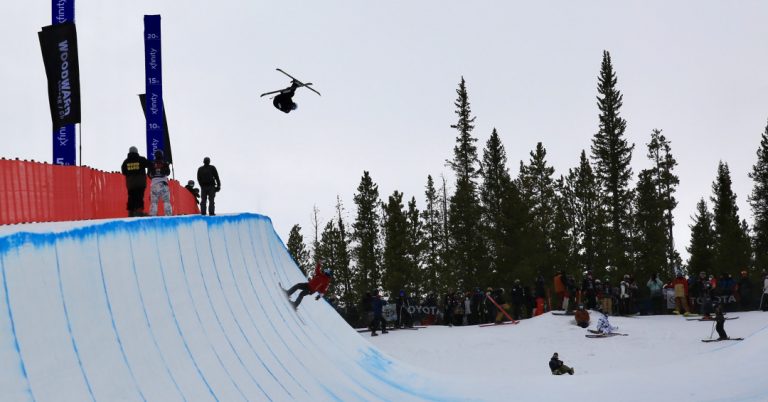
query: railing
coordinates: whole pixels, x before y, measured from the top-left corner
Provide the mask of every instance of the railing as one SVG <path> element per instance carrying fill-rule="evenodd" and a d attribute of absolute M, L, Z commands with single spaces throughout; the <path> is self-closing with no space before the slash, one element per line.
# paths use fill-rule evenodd
<path fill-rule="evenodd" d="M 127 193 L 124 176 L 118 172 L 106 172 L 83 166 L 63 166 L 31 161 L 0 159 L 0 224 L 11 224 L 37 222 L 67 221 L 127 217 Z M 197 214 L 199 210 L 194 197 L 174 179 L 170 183 L 171 201 L 174 215 Z M 149 210 L 149 181 L 145 197 L 145 212 Z M 162 200 L 157 213 L 162 214 Z"/>

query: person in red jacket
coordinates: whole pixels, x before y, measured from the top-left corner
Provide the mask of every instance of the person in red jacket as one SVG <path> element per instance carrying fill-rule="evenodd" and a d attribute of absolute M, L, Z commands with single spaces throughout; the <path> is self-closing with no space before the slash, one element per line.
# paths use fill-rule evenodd
<path fill-rule="evenodd" d="M 304 296 L 317 292 L 316 300 L 319 300 L 322 295 L 326 293 L 332 276 L 332 270 L 329 268 L 322 268 L 322 264 L 319 260 L 316 265 L 313 277 L 307 282 L 297 283 L 285 292 L 289 298 L 296 290 L 301 290 L 301 291 L 296 299 L 293 303 L 295 309 L 297 309 Z"/>

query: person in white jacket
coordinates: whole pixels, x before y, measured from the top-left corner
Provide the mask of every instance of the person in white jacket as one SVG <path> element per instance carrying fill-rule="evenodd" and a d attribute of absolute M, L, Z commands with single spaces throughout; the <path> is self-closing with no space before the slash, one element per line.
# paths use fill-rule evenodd
<path fill-rule="evenodd" d="M 603 334 L 611 334 L 619 328 L 611 325 L 608 320 L 608 316 L 605 312 L 600 309 L 597 310 L 600 314 L 596 328 L 596 332 Z"/>
<path fill-rule="evenodd" d="M 764 311 L 768 311 L 768 275 L 767 273 L 764 277 L 763 295 L 761 297 L 760 309 Z"/>

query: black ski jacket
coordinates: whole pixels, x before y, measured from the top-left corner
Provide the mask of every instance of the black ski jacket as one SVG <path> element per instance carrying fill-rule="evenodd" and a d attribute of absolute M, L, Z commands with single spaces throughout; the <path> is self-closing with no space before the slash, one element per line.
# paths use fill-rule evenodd
<path fill-rule="evenodd" d="M 216 167 L 212 165 L 203 165 L 198 169 L 197 176 L 197 181 L 201 187 L 208 187 L 213 186 L 217 188 L 221 188 L 221 183 L 219 177 Z"/>
<path fill-rule="evenodd" d="M 147 169 L 149 166 L 148 160 L 137 153 L 129 153 L 122 164 L 121 169 L 122 174 L 126 176 L 126 186 L 128 190 L 136 190 L 142 188 L 146 188 L 146 179 Z"/>

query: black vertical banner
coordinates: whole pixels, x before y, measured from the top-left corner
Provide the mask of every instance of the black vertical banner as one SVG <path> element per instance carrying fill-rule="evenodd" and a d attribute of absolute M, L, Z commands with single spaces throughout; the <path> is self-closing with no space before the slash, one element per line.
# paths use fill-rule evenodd
<path fill-rule="evenodd" d="M 169 163 L 173 164 L 172 155 L 171 144 L 167 119 L 164 104 L 163 105 L 163 115 L 164 141 L 165 148 L 164 153 L 165 160 Z M 146 117 L 146 94 L 138 94 L 142 109 Z"/>
<path fill-rule="evenodd" d="M 79 68 L 77 46 L 77 38 L 75 24 L 71 22 L 43 27 L 42 31 L 38 33 L 48 84 L 48 95 L 52 121 L 54 130 L 69 124 L 81 123 Z"/>

